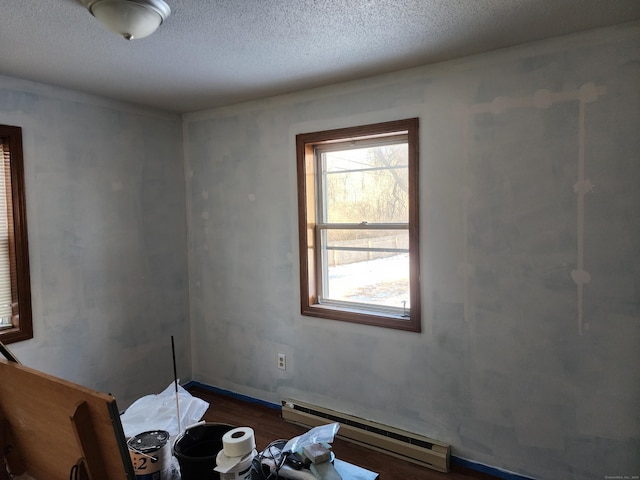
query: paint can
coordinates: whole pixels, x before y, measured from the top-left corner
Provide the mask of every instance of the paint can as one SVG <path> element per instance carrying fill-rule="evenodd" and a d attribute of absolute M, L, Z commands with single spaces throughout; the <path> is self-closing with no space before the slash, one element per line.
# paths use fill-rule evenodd
<path fill-rule="evenodd" d="M 239 459 L 236 460 L 237 463 L 232 468 L 225 472 L 220 474 L 220 480 L 251 480 L 252 478 L 251 468 L 253 460 L 256 457 L 257 453 L 254 448 L 252 451 Z M 222 449 L 218 454 L 216 459 L 218 465 L 228 462 L 229 458 L 225 455 Z"/>
<path fill-rule="evenodd" d="M 169 440 L 170 435 L 167 431 L 155 430 L 141 433 L 129 439 L 127 443 L 136 478 L 136 480 L 161 480 L 162 471 L 166 469 L 171 459 L 171 452 Z"/>
<path fill-rule="evenodd" d="M 222 448 L 217 455 L 215 470 L 220 473 L 220 480 L 251 480 L 251 465 L 253 458 L 257 455 L 254 432 L 252 428 L 248 427 L 239 427 L 225 433 L 222 438 Z"/>

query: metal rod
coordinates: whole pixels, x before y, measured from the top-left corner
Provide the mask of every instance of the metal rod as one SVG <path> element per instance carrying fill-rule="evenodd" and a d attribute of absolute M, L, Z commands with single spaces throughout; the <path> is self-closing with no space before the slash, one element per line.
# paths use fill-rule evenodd
<path fill-rule="evenodd" d="M 175 337 L 171 336 L 172 355 L 173 361 L 173 370 L 174 374 L 175 392 L 176 404 L 177 416 L 178 432 L 179 436 L 181 432 L 179 399 L 178 384 L 175 353 L 174 338 Z"/>

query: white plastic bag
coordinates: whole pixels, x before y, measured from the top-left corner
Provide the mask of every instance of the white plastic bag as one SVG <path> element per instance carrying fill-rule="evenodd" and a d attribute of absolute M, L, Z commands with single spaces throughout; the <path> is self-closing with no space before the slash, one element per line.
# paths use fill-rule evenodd
<path fill-rule="evenodd" d="M 282 450 L 284 452 L 301 452 L 304 446 L 316 443 L 332 443 L 339 428 L 339 422 L 330 424 L 318 426 L 313 428 L 304 434 L 297 437 L 295 437 L 287 442 Z"/>
<path fill-rule="evenodd" d="M 121 421 L 125 436 L 129 438 L 144 432 L 154 430 L 163 430 L 168 432 L 172 438 L 179 434 L 176 402 L 175 383 L 172 382 L 163 392 L 142 397 L 134 402 L 121 416 Z M 180 425 L 182 432 L 188 426 L 198 422 L 209 407 L 209 403 L 201 399 L 194 397 L 178 384 L 178 400 L 180 415 Z"/>

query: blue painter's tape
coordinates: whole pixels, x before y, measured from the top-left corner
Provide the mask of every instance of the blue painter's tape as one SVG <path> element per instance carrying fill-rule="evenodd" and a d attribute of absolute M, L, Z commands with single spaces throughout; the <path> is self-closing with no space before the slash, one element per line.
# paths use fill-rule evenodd
<path fill-rule="evenodd" d="M 494 477 L 506 480 L 537 480 L 533 477 L 530 477 L 507 471 L 494 467 L 489 466 L 458 457 L 451 456 L 450 460 L 452 465 L 457 465 L 479 472 L 488 474 Z"/>
<path fill-rule="evenodd" d="M 251 403 L 259 404 L 277 410 L 281 410 L 281 405 L 273 403 L 247 396 L 227 390 L 212 386 L 208 385 L 195 381 L 191 381 L 182 386 L 187 390 L 192 387 L 202 388 L 202 389 L 211 391 L 215 393 L 242 400 Z"/>

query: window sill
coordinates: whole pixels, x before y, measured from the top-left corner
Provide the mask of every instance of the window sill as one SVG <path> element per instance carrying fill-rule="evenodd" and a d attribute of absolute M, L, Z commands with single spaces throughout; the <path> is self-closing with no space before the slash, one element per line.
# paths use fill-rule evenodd
<path fill-rule="evenodd" d="M 32 332 L 23 330 L 18 327 L 0 328 L 0 341 L 5 344 L 8 344 L 30 339 L 33 338 Z"/>
<path fill-rule="evenodd" d="M 400 330 L 415 332 L 421 332 L 419 319 L 392 314 L 374 313 L 369 311 L 339 308 L 326 305 L 315 304 L 302 307 L 301 311 L 302 315 L 331 320 L 335 320 Z"/>

